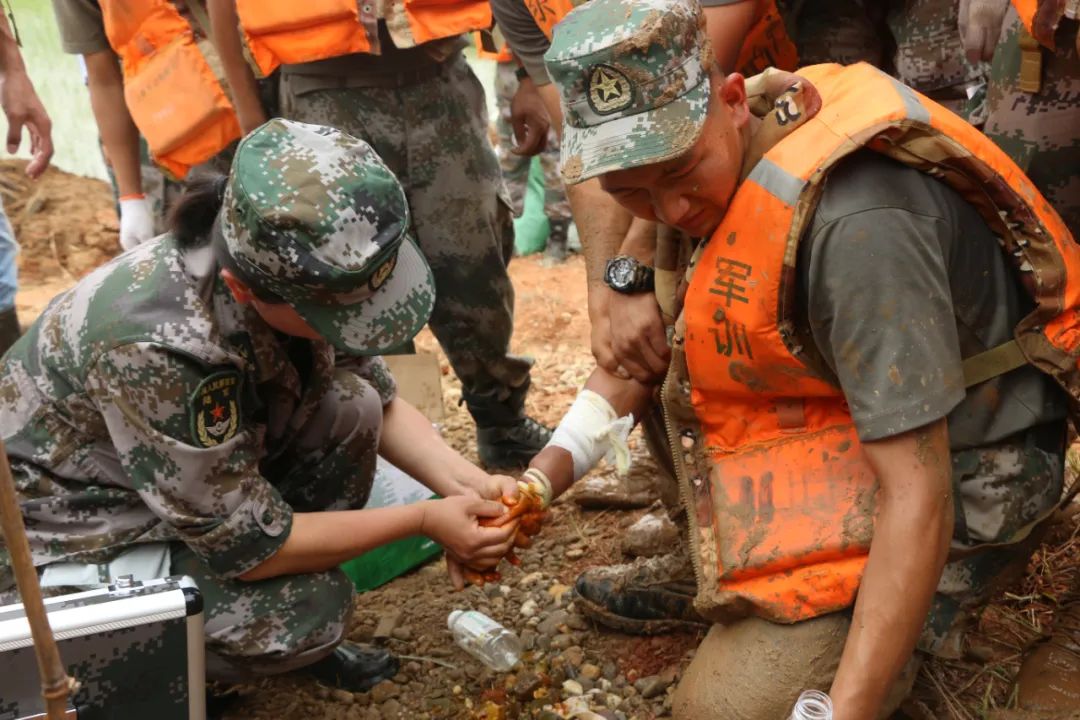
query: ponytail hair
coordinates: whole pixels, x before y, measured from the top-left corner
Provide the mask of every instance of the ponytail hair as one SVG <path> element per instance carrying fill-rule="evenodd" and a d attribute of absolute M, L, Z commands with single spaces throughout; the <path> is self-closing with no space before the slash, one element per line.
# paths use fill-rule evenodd
<path fill-rule="evenodd" d="M 170 212 L 168 220 L 169 227 L 181 248 L 193 248 L 203 246 L 210 240 L 212 228 L 222 206 L 228 176 L 218 173 L 204 173 L 187 181 L 183 193 Z"/>

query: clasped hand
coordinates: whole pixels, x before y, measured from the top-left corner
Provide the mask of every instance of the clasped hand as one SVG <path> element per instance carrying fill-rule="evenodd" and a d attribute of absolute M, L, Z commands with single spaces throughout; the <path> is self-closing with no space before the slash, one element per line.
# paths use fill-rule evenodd
<path fill-rule="evenodd" d="M 531 546 L 533 537 L 539 533 L 546 516 L 543 499 L 524 482 L 505 476 L 484 475 L 467 484 L 462 495 L 434 502 L 448 505 L 436 512 L 429 527 L 426 519 L 424 533 L 440 542 L 446 551 L 449 577 L 455 589 L 460 590 L 467 584 L 478 585 L 498 581 L 501 577 L 496 568 L 503 559 L 515 565 L 520 562 L 513 550 Z"/>

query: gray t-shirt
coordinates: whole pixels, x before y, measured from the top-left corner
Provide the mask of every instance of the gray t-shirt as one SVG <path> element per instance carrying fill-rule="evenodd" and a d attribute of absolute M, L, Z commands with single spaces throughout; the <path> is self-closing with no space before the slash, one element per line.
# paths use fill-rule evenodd
<path fill-rule="evenodd" d="M 493 15 L 507 44 L 537 86 L 549 84 L 551 80 L 547 73 L 543 57 L 550 46 L 550 42 L 538 25 L 523 0 L 490 0 Z M 702 7 L 713 7 L 739 3 L 748 0 L 701 0 Z"/>
<path fill-rule="evenodd" d="M 947 416 L 953 450 L 984 446 L 1036 425 L 1066 417 L 1064 393 L 1046 376 L 1028 365 L 964 391 L 961 360 L 1011 340 L 1014 327 L 1032 306 L 995 238 L 975 209 L 944 183 L 867 149 L 841 162 L 831 173 L 809 229 L 800 243 L 797 261 L 798 295 L 817 348 L 840 382 L 862 441 L 870 441 L 900 434 Z"/>
<path fill-rule="evenodd" d="M 87 55 L 111 49 L 105 34 L 102 12 L 98 0 L 52 0 L 53 7 L 61 40 L 61 47 L 65 53 Z"/>

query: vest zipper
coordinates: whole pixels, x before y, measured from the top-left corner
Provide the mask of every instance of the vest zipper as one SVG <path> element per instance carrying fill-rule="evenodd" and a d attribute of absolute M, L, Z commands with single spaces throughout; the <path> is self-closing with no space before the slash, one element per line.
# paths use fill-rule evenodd
<path fill-rule="evenodd" d="M 673 463 L 680 500 L 686 513 L 688 528 L 688 546 L 695 579 L 697 597 L 702 593 L 703 573 L 698 545 L 700 542 L 697 516 L 693 490 L 690 485 L 685 466 L 681 456 L 682 450 L 678 434 L 673 425 L 670 410 L 670 393 L 679 391 L 673 388 L 673 377 L 676 373 L 676 358 L 673 350 L 673 360 L 661 388 L 661 407 L 664 426 Z M 678 365 L 685 367 L 685 360 L 680 357 Z"/>

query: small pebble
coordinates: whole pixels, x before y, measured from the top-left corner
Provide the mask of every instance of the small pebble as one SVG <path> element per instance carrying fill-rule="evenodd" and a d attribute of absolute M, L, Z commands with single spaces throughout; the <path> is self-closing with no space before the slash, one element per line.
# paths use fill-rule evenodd
<path fill-rule="evenodd" d="M 520 609 L 520 613 L 523 617 L 530 618 L 536 616 L 539 611 L 539 607 L 537 602 L 530 598 L 523 603 Z"/>
<path fill-rule="evenodd" d="M 581 684 L 574 680 L 570 679 L 563 682 L 562 687 L 566 695 L 571 696 L 581 696 L 585 691 Z"/>

